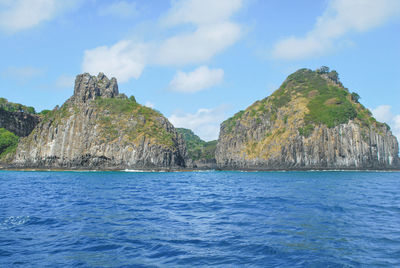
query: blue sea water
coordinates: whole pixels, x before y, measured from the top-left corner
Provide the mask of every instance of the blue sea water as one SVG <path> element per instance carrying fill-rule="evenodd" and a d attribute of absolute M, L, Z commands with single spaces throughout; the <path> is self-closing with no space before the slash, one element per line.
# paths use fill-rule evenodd
<path fill-rule="evenodd" d="M 400 267 L 400 172 L 212 172 L 139 173 L 119 172 L 20 172 L 0 171 L 0 267 Z"/>

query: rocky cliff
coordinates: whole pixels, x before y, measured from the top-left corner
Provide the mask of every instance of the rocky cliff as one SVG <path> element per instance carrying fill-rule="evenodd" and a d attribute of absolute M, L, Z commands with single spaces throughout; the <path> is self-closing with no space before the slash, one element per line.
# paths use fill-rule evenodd
<path fill-rule="evenodd" d="M 223 169 L 258 169 L 262 170 L 295 169 L 399 169 L 398 143 L 387 125 L 377 122 L 372 116 L 369 110 L 358 102 L 359 96 L 355 93 L 350 93 L 340 82 L 336 71 L 329 72 L 326 68 L 315 71 L 302 69 L 289 76 L 277 91 L 267 98 L 256 102 L 245 110 L 240 112 L 222 123 L 216 151 L 216 158 L 218 166 Z"/>
<path fill-rule="evenodd" d="M 34 108 L 25 106 L 20 104 L 9 102 L 5 98 L 0 98 L 0 128 L 3 128 L 11 132 L 20 137 L 24 137 L 29 135 L 39 122 L 40 118 L 35 112 Z"/>
<path fill-rule="evenodd" d="M 60 107 L 46 114 L 30 135 L 20 140 L 12 165 L 13 167 L 32 168 L 100 169 L 171 169 L 185 166 L 186 149 L 184 141 L 167 119 L 158 112 L 137 103 L 133 97 L 128 98 L 123 94 L 119 94 L 116 78 L 108 79 L 102 72 L 96 77 L 86 73 L 77 76 L 73 96 Z"/>

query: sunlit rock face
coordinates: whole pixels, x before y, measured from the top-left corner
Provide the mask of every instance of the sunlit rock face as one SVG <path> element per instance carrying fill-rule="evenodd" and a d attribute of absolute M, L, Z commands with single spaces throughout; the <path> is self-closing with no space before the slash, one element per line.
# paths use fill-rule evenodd
<path fill-rule="evenodd" d="M 102 72 L 97 76 L 92 76 L 86 73 L 76 76 L 74 95 L 59 108 L 55 109 L 43 118 L 42 122 L 37 125 L 30 135 L 20 141 L 12 166 L 27 168 L 57 168 L 80 169 L 173 169 L 185 167 L 186 148 L 184 142 L 173 126 L 163 115 L 156 111 L 136 103 L 134 97 L 128 98 L 123 94 L 119 94 L 116 78 L 108 79 Z"/>
<path fill-rule="evenodd" d="M 245 110 L 238 113 L 221 124 L 220 134 L 216 151 L 216 159 L 218 167 L 224 169 L 262 169 L 266 170 L 295 169 L 399 169 L 398 143 L 387 125 L 376 121 L 368 110 L 358 102 L 358 94 L 351 93 L 339 82 L 337 73 L 322 73 L 305 69 L 301 69 L 288 77 L 279 89 L 267 98 L 256 102 Z"/>

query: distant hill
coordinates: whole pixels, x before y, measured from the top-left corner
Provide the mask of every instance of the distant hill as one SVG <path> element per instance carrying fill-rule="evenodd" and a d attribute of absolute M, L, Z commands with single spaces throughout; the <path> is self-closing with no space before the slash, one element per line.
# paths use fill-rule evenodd
<path fill-rule="evenodd" d="M 205 166 L 211 168 L 215 168 L 214 164 L 215 160 L 215 153 L 217 142 L 216 140 L 207 142 L 203 140 L 195 134 L 192 130 L 183 128 L 176 128 L 177 132 L 181 134 L 186 144 L 188 158 L 192 161 L 194 167 Z"/>

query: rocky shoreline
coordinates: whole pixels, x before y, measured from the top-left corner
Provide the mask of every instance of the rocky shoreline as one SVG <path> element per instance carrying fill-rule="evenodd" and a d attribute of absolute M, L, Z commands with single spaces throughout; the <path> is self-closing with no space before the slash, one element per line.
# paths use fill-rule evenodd
<path fill-rule="evenodd" d="M 0 170 L 123 171 L 127 170 L 164 172 L 217 170 L 228 171 L 394 171 L 400 170 L 399 145 L 388 125 L 376 121 L 371 112 L 358 102 L 358 94 L 349 92 L 340 82 L 336 71 L 329 72 L 325 71 L 301 69 L 289 76 L 278 90 L 268 97 L 253 104 L 222 123 L 218 141 L 204 141 L 188 129 L 176 128 L 159 112 L 139 104 L 134 98 L 119 93 L 116 78 L 109 79 L 101 72 L 95 77 L 87 73 L 76 76 L 74 93 L 62 106 L 36 114 L 33 108 L 8 102 L 3 98 L 0 107 L 0 140 L 4 141 L 0 153 Z"/>

